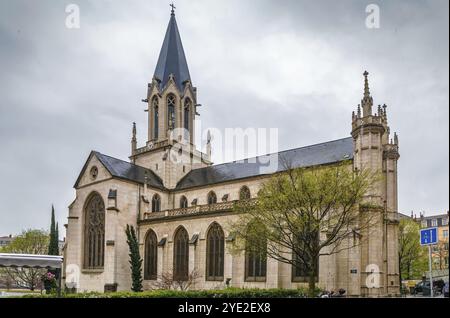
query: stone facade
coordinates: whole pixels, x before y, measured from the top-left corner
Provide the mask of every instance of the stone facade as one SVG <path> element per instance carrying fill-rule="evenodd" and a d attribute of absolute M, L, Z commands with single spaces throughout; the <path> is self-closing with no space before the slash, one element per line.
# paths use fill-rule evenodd
<path fill-rule="evenodd" d="M 226 286 L 268 288 L 296 288 L 306 283 L 292 281 L 292 266 L 268 258 L 265 282 L 245 282 L 244 254 L 232 254 L 229 249 L 232 240 L 229 223 L 240 217 L 232 210 L 233 202 L 239 199 L 240 190 L 244 186 L 248 187 L 252 198 L 256 198 L 261 185 L 270 175 L 254 176 L 179 188 L 180 181 L 188 177 L 192 171 L 211 166 L 209 143 L 206 155 L 195 149 L 193 132 L 197 101 L 197 90 L 193 87 L 188 73 L 182 69 L 169 74 L 167 82 L 156 76 L 162 71 L 158 65 L 153 81 L 148 86 L 148 140 L 143 148 L 137 148 L 136 127 L 133 127 L 130 162 L 116 163 L 120 169 L 116 169 L 97 153 L 91 153 L 76 184 L 76 198 L 69 208 L 65 267 L 76 265 L 80 270 L 76 291 L 103 291 L 107 289 L 130 290 L 131 284 L 131 274 L 128 261 L 128 248 L 124 231 L 128 223 L 137 227 L 142 256 L 145 254 L 145 238 L 150 230 L 154 231 L 159 243 L 157 249 L 157 280 L 144 280 L 144 288 L 152 288 L 163 273 L 173 271 L 173 243 L 175 231 L 181 226 L 185 228 L 191 240 L 189 244 L 189 271 L 197 271 L 199 276 L 190 288 L 197 289 L 222 288 Z M 373 191 L 367 195 L 367 205 L 361 208 L 361 219 L 369 215 L 377 220 L 376 226 L 360 234 L 368 239 L 356 247 L 351 239 L 343 243 L 343 252 L 320 258 L 318 285 L 328 290 L 346 289 L 349 296 L 379 296 L 399 294 L 397 186 L 398 137 L 390 138 L 386 107 L 378 106 L 378 111 L 373 115 L 373 101 L 369 91 L 368 76 L 366 71 L 363 101 L 352 117 L 351 134 L 353 141 L 352 168 L 356 170 L 366 168 L 380 172 L 383 176 Z M 86 269 L 84 263 L 86 241 L 85 224 L 89 212 L 85 206 L 93 193 L 98 194 L 104 202 L 104 264 L 102 268 Z M 210 227 L 215 222 L 223 228 L 225 239 L 224 273 L 222 281 L 207 281 L 206 276 L 206 236 Z M 173 13 L 164 44 L 172 42 L 182 51 L 181 41 L 173 36 L 179 37 Z M 217 197 L 217 204 L 208 204 L 208 194 L 213 190 Z M 152 199 L 159 195 L 160 203 L 157 211 L 153 211 Z M 174 107 L 169 110 L 168 99 L 172 95 L 175 99 Z M 187 198 L 188 207 L 180 207 L 182 196 Z M 176 77 L 189 77 L 182 84 L 182 90 Z M 177 129 L 187 126 L 187 132 L 176 133 Z M 137 177 L 143 170 L 146 174 L 143 180 Z M 176 56 L 184 57 L 184 52 L 175 52 Z M 66 281 L 70 273 L 66 272 Z"/>

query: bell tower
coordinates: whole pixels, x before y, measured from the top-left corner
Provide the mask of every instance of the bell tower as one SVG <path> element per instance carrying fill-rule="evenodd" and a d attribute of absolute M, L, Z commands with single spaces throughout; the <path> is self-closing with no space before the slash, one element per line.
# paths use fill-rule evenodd
<path fill-rule="evenodd" d="M 172 9 L 169 22 L 151 83 L 148 84 L 147 97 L 143 102 L 147 104 L 148 122 L 148 139 L 145 146 L 141 148 L 134 147 L 130 159 L 135 163 L 150 169 L 160 176 L 167 188 L 174 188 L 179 180 L 190 170 L 210 165 L 210 156 L 204 154 L 197 150 L 194 143 L 195 137 L 195 116 L 198 115 L 197 108 L 197 88 L 193 86 L 175 15 L 175 7 L 171 5 Z"/>

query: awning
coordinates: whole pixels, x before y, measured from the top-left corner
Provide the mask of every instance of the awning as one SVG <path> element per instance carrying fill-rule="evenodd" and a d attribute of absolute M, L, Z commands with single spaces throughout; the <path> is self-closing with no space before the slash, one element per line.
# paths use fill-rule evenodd
<path fill-rule="evenodd" d="M 33 268 L 37 268 L 58 269 L 62 268 L 63 258 L 62 256 L 41 255 L 23 254 L 4 254 L 0 253 L 0 267 L 14 267 Z"/>

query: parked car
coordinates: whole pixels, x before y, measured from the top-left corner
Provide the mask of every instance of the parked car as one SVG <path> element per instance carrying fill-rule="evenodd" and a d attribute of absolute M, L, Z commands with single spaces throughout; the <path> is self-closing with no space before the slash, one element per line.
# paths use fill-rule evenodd
<path fill-rule="evenodd" d="M 445 283 L 442 279 L 438 279 L 440 280 L 433 281 L 433 286 L 434 286 L 438 293 L 442 294 L 443 292 L 443 290 Z"/>
<path fill-rule="evenodd" d="M 448 299 L 449 295 L 449 282 L 446 282 L 443 288 L 443 293 L 445 298 L 446 296 Z"/>
<path fill-rule="evenodd" d="M 416 294 L 423 293 L 424 291 L 424 290 L 429 292 L 430 286 L 430 285 L 429 281 L 421 281 L 414 287 L 413 294 L 418 295 Z"/>
<path fill-rule="evenodd" d="M 414 287 L 413 294 L 417 294 L 421 293 L 425 296 L 429 296 L 430 294 L 430 283 L 428 279 L 426 282 L 422 281 L 420 282 Z M 443 292 L 444 285 L 445 285 L 444 281 L 440 279 L 441 280 L 437 280 L 433 281 L 433 288 L 434 294 L 439 294 Z"/>

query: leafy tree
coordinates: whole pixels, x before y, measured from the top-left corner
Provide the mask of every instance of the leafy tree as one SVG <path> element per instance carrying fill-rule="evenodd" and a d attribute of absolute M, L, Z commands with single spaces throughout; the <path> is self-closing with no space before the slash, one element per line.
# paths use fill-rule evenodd
<path fill-rule="evenodd" d="M 130 259 L 129 262 L 131 267 L 132 277 L 132 291 L 137 292 L 142 292 L 143 288 L 142 283 L 142 259 L 139 252 L 139 245 L 134 227 L 127 224 L 126 232 L 127 238 L 127 243 L 129 247 L 130 254 L 129 255 Z"/>
<path fill-rule="evenodd" d="M 400 276 L 400 282 L 404 279 L 408 280 L 411 279 L 421 279 L 423 274 L 427 269 L 428 262 L 426 250 L 420 244 L 420 225 L 412 219 L 408 218 L 400 220 L 399 229 L 399 254 Z"/>
<path fill-rule="evenodd" d="M 363 241 L 361 233 L 369 231 L 374 220 L 368 212 L 363 219 L 358 208 L 364 203 L 365 196 L 378 179 L 377 175 L 364 170 L 357 173 L 353 171 L 351 163 L 347 162 L 333 166 L 291 169 L 289 162 L 283 162 L 286 171 L 275 175 L 263 184 L 256 200 L 252 201 L 245 200 L 237 203 L 235 210 L 241 214 L 237 222 L 232 222 L 230 226 L 235 232 L 234 252 L 245 250 L 256 250 L 263 245 L 266 252 L 261 255 L 289 264 L 295 268 L 307 273 L 310 297 L 314 295 L 318 269 L 319 257 L 323 255 L 331 255 L 355 246 Z M 346 243 L 349 238 L 350 243 Z"/>
<path fill-rule="evenodd" d="M 448 260 L 449 254 L 448 249 L 449 245 L 448 241 L 439 241 L 437 244 L 432 247 L 433 269 L 441 270 L 448 269 L 448 263 L 446 263 L 446 260 Z"/>
<path fill-rule="evenodd" d="M 30 230 L 22 231 L 22 234 L 15 237 L 10 244 L 2 249 L 2 252 L 6 253 L 25 254 L 46 254 L 48 250 L 49 238 L 48 232 L 41 230 Z M 5 271 L 10 278 L 14 281 L 15 285 L 32 290 L 34 290 L 38 285 L 42 276 L 46 271 L 42 269 L 26 268 L 5 268 Z"/>

